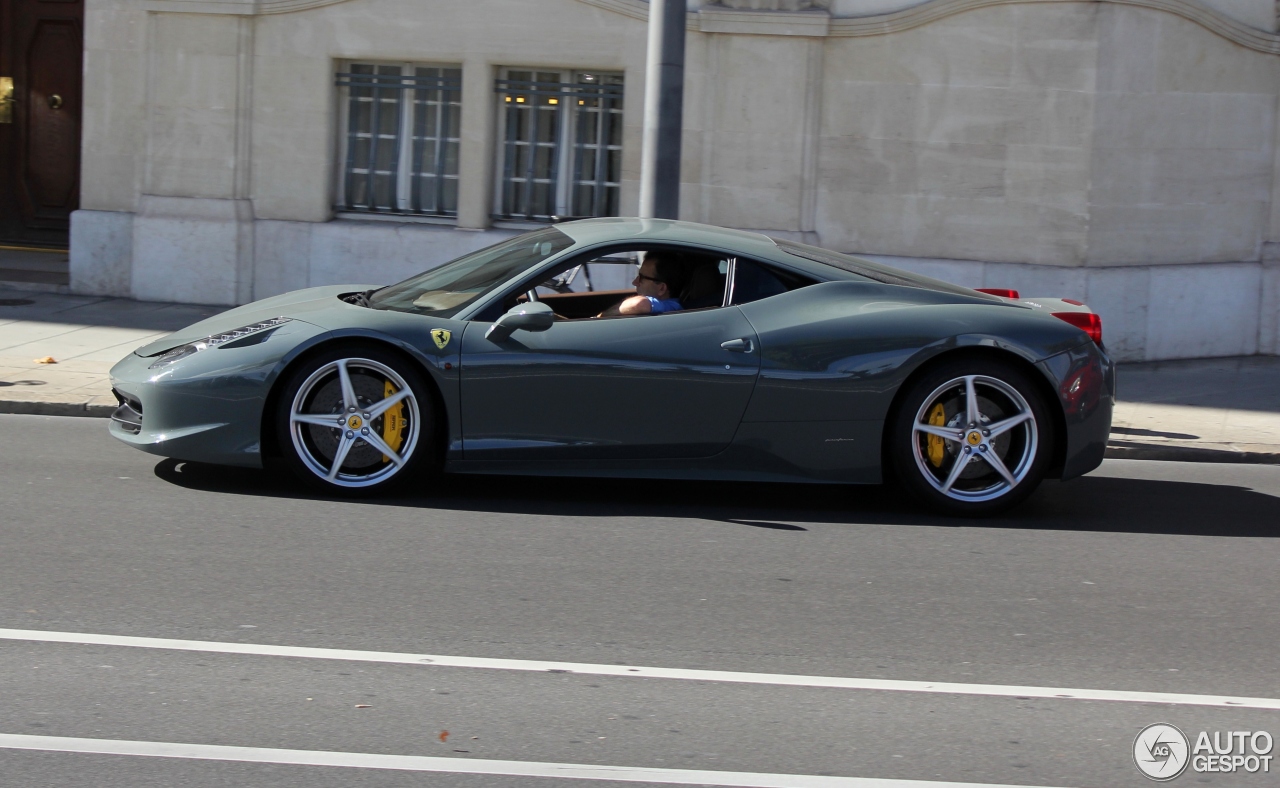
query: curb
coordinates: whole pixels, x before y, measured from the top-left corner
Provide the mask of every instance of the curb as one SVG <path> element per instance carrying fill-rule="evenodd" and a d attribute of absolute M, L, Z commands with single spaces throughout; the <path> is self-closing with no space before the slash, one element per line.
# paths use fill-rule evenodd
<path fill-rule="evenodd" d="M 1104 457 L 1110 459 L 1130 459 L 1183 462 L 1245 464 L 1280 464 L 1280 452 L 1228 450 L 1189 446 L 1176 446 L 1147 444 L 1125 441 L 1110 441 L 1107 446 Z"/>
<path fill-rule="evenodd" d="M 94 404 L 86 402 L 52 402 L 30 401 L 8 401 L 0 400 L 0 414 L 42 415 L 47 416 L 69 416 L 107 418 L 115 411 L 116 406 L 108 404 Z"/>

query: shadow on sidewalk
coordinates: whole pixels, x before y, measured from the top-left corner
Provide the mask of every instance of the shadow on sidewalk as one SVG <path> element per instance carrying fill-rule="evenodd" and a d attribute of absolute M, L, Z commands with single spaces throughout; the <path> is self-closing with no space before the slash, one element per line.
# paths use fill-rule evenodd
<path fill-rule="evenodd" d="M 39 323 L 54 323 L 107 328 L 120 328 L 172 332 L 227 310 L 232 307 L 135 301 L 122 298 L 78 296 L 30 292 L 7 289 L 0 283 L 0 324 L 12 321 Z"/>
<path fill-rule="evenodd" d="M 985 519 L 955 519 L 933 515 L 907 499 L 893 487 L 500 476 L 447 475 L 436 492 L 408 491 L 382 498 L 342 499 L 346 503 L 438 510 L 580 517 L 693 518 L 779 531 L 804 532 L 814 525 L 863 524 L 1243 537 L 1280 537 L 1280 498 L 1236 486 L 1087 476 L 1067 482 L 1046 481 L 1031 499 L 1004 516 Z M 155 476 L 176 486 L 208 492 L 324 501 L 282 471 L 264 471 L 164 460 L 155 465 Z"/>
<path fill-rule="evenodd" d="M 1248 356 L 1208 359 L 1196 359 L 1120 364 L 1117 373 L 1117 395 L 1121 402 L 1219 408 L 1280 413 L 1280 356 Z"/>

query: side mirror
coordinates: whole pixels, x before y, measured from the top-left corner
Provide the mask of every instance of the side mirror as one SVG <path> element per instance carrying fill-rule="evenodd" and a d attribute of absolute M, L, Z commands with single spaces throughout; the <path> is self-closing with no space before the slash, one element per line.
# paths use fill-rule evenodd
<path fill-rule="evenodd" d="M 487 331 L 485 337 L 494 342 L 500 342 L 510 337 L 515 330 L 538 331 L 545 331 L 553 325 L 556 319 L 554 311 L 542 302 L 531 302 L 518 305 L 503 315 Z"/>

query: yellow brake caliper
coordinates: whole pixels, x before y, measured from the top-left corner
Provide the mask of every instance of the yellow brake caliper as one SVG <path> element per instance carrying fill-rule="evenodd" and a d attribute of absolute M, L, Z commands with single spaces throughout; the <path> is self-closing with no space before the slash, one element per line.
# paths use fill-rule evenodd
<path fill-rule="evenodd" d="M 945 439 L 934 435 L 927 435 L 927 452 L 929 460 L 935 467 L 940 468 L 945 458 Z M 944 426 L 946 418 L 945 410 L 942 404 L 937 404 L 931 412 L 928 421 L 931 426 Z"/>
<path fill-rule="evenodd" d="M 384 440 L 391 449 L 398 452 L 402 443 L 403 417 L 403 401 L 396 403 L 383 414 L 382 436 Z M 389 397 L 394 395 L 397 391 L 394 385 L 389 380 L 385 382 L 384 396 Z M 384 454 L 382 459 L 384 463 L 389 462 L 390 458 Z"/>

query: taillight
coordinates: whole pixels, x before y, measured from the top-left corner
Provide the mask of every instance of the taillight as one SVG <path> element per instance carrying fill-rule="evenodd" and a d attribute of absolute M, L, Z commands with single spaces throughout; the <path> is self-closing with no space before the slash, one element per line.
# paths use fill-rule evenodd
<path fill-rule="evenodd" d="M 1102 324 L 1100 316 L 1091 312 L 1059 312 L 1052 315 L 1085 331 L 1095 343 L 1101 345 L 1102 339 Z"/>
<path fill-rule="evenodd" d="M 1016 299 L 1020 298 L 1019 291 L 1011 289 L 987 288 L 976 288 L 975 291 L 1006 298 Z"/>

